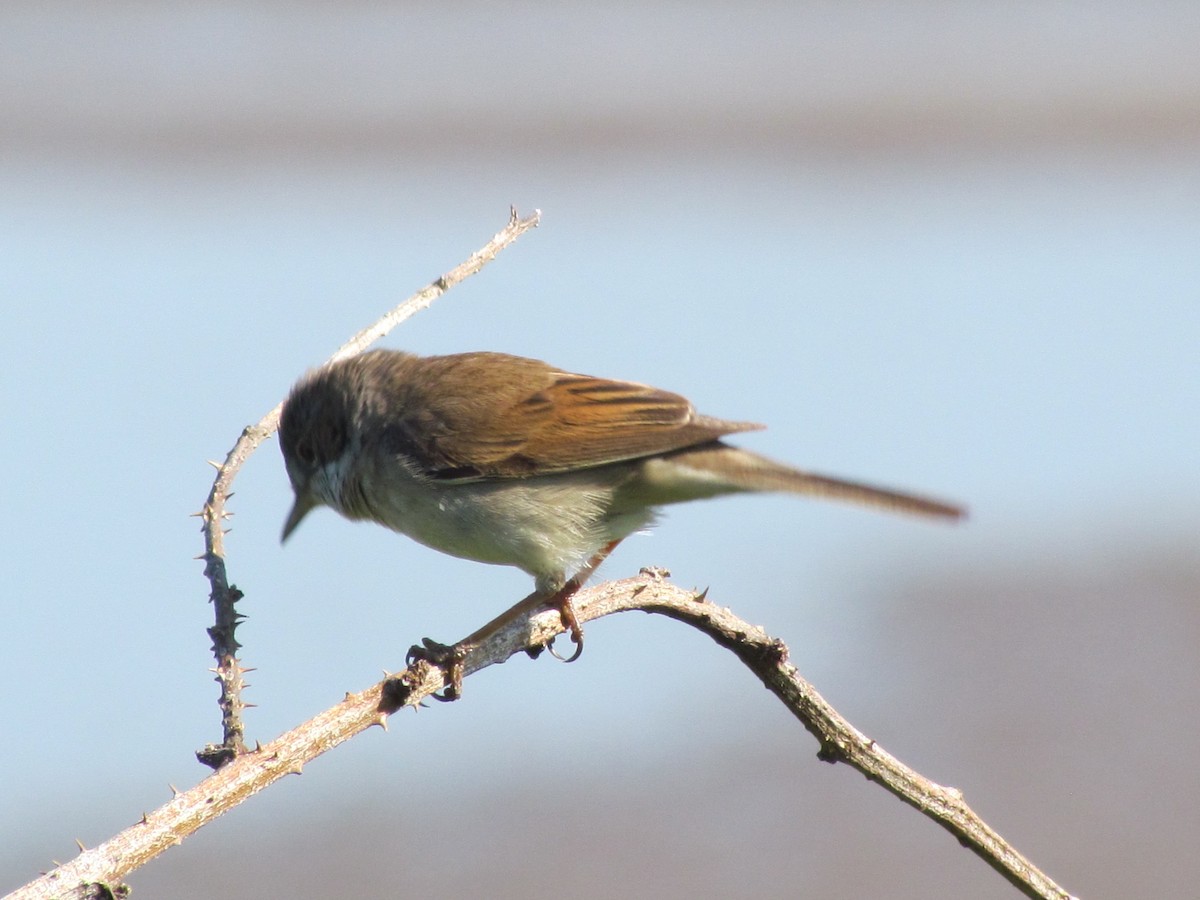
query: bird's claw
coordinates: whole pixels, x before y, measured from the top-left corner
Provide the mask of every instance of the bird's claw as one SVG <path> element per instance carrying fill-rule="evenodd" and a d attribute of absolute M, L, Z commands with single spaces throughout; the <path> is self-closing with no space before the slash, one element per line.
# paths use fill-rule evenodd
<path fill-rule="evenodd" d="M 554 648 L 553 641 L 546 645 L 550 654 L 560 661 L 568 663 L 576 661 L 582 653 L 584 644 L 582 626 L 579 622 L 571 602 L 571 594 L 560 598 L 556 606 L 562 621 L 564 630 L 570 634 L 571 639 L 575 646 L 572 654 L 568 657 L 561 656 Z"/>
<path fill-rule="evenodd" d="M 548 644 L 544 646 L 552 656 L 562 662 L 569 663 L 576 661 L 581 655 L 583 651 L 583 647 L 582 634 L 577 641 L 575 641 L 573 653 L 568 657 L 564 657 L 557 652 L 554 647 L 553 640 Z"/>
<path fill-rule="evenodd" d="M 462 685 L 464 673 L 464 664 L 469 648 L 461 643 L 453 645 L 446 645 L 428 638 L 423 638 L 421 644 L 411 646 L 406 656 L 406 665 L 411 667 L 419 661 L 442 669 L 444 676 L 444 691 L 440 694 L 435 692 L 431 696 L 438 701 L 447 702 L 459 699 L 462 695 Z"/>

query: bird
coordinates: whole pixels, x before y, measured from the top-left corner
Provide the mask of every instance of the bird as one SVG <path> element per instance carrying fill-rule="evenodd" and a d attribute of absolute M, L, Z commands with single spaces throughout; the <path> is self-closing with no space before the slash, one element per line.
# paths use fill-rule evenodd
<path fill-rule="evenodd" d="M 762 429 L 762 425 L 701 415 L 684 396 L 639 383 L 571 373 L 534 359 L 495 352 L 471 352 L 431 357 L 381 348 L 326 364 L 299 378 L 283 405 L 279 426 L 280 446 L 295 499 L 281 532 L 284 542 L 313 508 L 326 505 L 348 519 L 373 521 L 449 555 L 486 563 L 514 566 L 534 577 L 534 593 L 472 635 L 450 648 L 429 640 L 409 654 L 448 667 L 446 700 L 461 695 L 462 659 L 481 639 L 511 617 L 544 608 L 557 608 L 579 654 L 584 638 L 570 599 L 623 538 L 652 526 L 662 505 L 746 492 L 782 492 L 849 501 L 889 510 L 951 520 L 965 514 L 960 505 L 798 469 L 725 442 L 725 436 Z"/>

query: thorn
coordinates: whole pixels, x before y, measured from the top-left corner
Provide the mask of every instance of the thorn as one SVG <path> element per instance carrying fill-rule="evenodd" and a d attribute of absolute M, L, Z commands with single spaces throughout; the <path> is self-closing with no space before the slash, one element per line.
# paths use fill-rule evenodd
<path fill-rule="evenodd" d="M 211 460 L 205 460 L 208 464 L 218 471 L 220 471 L 222 467 L 220 464 L 210 459 Z"/>
<path fill-rule="evenodd" d="M 203 517 L 205 514 L 205 510 L 202 510 L 188 514 L 188 517 Z"/>
<path fill-rule="evenodd" d="M 168 784 L 173 796 L 178 796 L 180 792 L 173 784 Z"/>
<path fill-rule="evenodd" d="M 141 816 L 140 824 L 145 825 L 149 824 L 148 819 L 148 815 L 144 810 Z"/>
<path fill-rule="evenodd" d="M 74 838 L 75 842 L 79 848 L 80 852 L 87 852 L 87 848 L 79 838 Z"/>
<path fill-rule="evenodd" d="M 632 596 L 635 597 L 639 595 L 649 586 L 645 584 L 639 584 L 633 589 Z"/>
<path fill-rule="evenodd" d="M 700 603 L 706 602 L 708 592 L 710 588 L 706 586 L 701 592 L 693 594 L 693 601 Z"/>
<path fill-rule="evenodd" d="M 288 769 L 287 774 L 291 774 L 298 775 L 302 774 L 303 764 L 299 762 L 296 762 Z"/>
<path fill-rule="evenodd" d="M 259 704 L 251 703 L 243 703 L 242 705 L 244 709 L 257 708 Z M 250 687 L 249 683 L 242 686 L 245 687 Z"/>
<path fill-rule="evenodd" d="M 385 732 L 389 730 L 388 725 L 388 717 L 386 714 L 380 713 L 374 724 L 379 725 Z"/>
<path fill-rule="evenodd" d="M 253 752 L 257 753 L 261 753 L 262 749 L 261 741 L 256 740 L 254 750 Z"/>

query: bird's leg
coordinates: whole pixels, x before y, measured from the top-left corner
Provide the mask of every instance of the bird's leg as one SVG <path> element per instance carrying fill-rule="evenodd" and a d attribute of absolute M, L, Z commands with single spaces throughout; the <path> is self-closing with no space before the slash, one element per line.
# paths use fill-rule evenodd
<path fill-rule="evenodd" d="M 547 606 L 557 609 L 565 629 L 569 633 L 576 648 L 571 656 L 565 658 L 556 654 L 551 643 L 548 648 L 555 657 L 565 662 L 572 662 L 579 658 L 583 650 L 583 629 L 576 616 L 572 603 L 572 598 L 582 587 L 594 572 L 620 543 L 620 538 L 610 542 L 599 551 L 549 599 Z"/>
<path fill-rule="evenodd" d="M 583 650 L 583 629 L 577 618 L 571 600 L 587 580 L 621 541 L 615 539 L 602 548 L 575 574 L 549 596 L 543 589 L 535 591 L 465 638 L 450 646 L 426 639 L 410 648 L 406 658 L 409 665 L 418 660 L 425 660 L 446 670 L 445 691 L 443 695 L 433 695 L 439 699 L 449 701 L 461 696 L 465 658 L 473 649 L 497 632 L 514 622 L 528 617 L 544 609 L 554 609 L 559 612 L 563 626 L 576 646 L 574 653 L 563 661 L 575 661 Z"/>

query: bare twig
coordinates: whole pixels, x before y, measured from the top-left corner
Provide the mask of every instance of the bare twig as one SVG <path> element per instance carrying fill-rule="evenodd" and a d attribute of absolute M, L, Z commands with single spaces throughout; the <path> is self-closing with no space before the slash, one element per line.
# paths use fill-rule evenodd
<path fill-rule="evenodd" d="M 214 606 L 215 624 L 208 631 L 213 641 L 216 679 L 222 689 L 218 703 L 222 714 L 223 738 L 221 744 L 210 744 L 196 754 L 199 760 L 213 768 L 219 768 L 245 750 L 241 698 L 245 669 L 237 656 L 240 646 L 234 633 L 242 617 L 236 610 L 236 603 L 243 595 L 228 579 L 225 562 L 223 521 L 228 517 L 225 507 L 234 478 L 249 455 L 277 429 L 282 406 L 280 402 L 255 425 L 246 427 L 223 463 L 217 466 L 217 475 L 203 508 L 197 515 L 202 518 L 205 550 L 199 558 L 205 561 L 204 573 L 211 585 L 210 599 Z M 358 353 L 415 313 L 424 309 L 453 286 L 479 271 L 501 251 L 540 222 L 540 210 L 522 220 L 512 208 L 508 225 L 462 264 L 432 282 L 348 340 L 329 360 L 335 361 Z"/>
<path fill-rule="evenodd" d="M 375 724 L 386 727 L 390 715 L 406 705 L 415 705 L 444 686 L 445 673 L 424 661 L 355 695 L 252 753 L 245 750 L 240 711 L 241 668 L 234 633 L 239 617 L 233 605 L 242 594 L 226 580 L 222 525 L 231 482 L 247 456 L 277 428 L 280 408 L 276 407 L 255 426 L 247 427 L 221 467 L 203 511 L 206 568 L 217 616 L 212 630 L 226 740 L 199 753 L 201 760 L 219 770 L 193 789 L 181 793 L 115 837 L 9 895 L 7 899 L 122 896 L 121 879 L 158 854 L 285 775 L 299 773 L 307 762 Z M 909 769 L 848 723 L 797 672 L 783 643 L 696 594 L 669 584 L 657 573 L 646 569 L 638 578 L 606 583 L 575 595 L 576 618 L 582 623 L 619 611 L 640 610 L 666 615 L 706 632 L 719 644 L 734 652 L 818 739 L 820 759 L 849 764 L 945 827 L 1029 897 L 1068 900 L 1070 896 L 1019 854 L 965 804 L 960 791 L 938 785 Z M 374 325 L 356 335 L 331 358 L 339 359 L 356 353 L 485 264 L 523 232 L 538 223 L 538 215 L 519 221 L 514 211 L 508 227 L 462 265 L 414 295 Z M 534 654 L 564 630 L 557 611 L 544 611 L 503 625 L 471 649 L 464 662 L 465 676 L 524 651 Z"/>
<path fill-rule="evenodd" d="M 640 576 L 584 589 L 573 599 L 577 618 L 583 623 L 617 612 L 637 610 L 662 614 L 696 627 L 736 654 L 787 707 L 820 742 L 820 759 L 846 762 L 946 828 L 1029 897 L 1067 900 L 1071 897 L 1009 845 L 967 806 L 958 790 L 937 785 L 899 762 L 837 713 L 790 664 L 785 644 L 693 591 L 686 591 L 663 580 L 661 573 L 645 569 Z M 352 696 L 262 748 L 241 755 L 191 790 L 180 793 L 122 833 L 11 894 L 6 900 L 102 896 L 95 886 L 118 884 L 128 873 L 283 776 L 301 772 L 304 764 L 375 724 L 386 727 L 390 715 L 404 706 L 415 706 L 445 683 L 442 671 L 422 661 L 412 668 Z M 522 652 L 541 648 L 564 630 L 558 612 L 548 610 L 507 625 L 472 650 L 463 664 L 468 675 Z"/>

